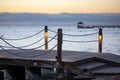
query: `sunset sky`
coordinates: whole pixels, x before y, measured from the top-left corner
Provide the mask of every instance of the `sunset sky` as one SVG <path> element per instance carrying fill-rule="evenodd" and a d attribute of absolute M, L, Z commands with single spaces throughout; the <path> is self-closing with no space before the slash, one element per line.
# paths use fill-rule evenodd
<path fill-rule="evenodd" d="M 25 13 L 25 12 L 30 13 L 47 13 L 51 14 L 56 13 L 64 13 L 62 12 L 69 13 L 120 13 L 120 0 L 0 0 L 0 13 L 2 12 L 6 12 Z"/>

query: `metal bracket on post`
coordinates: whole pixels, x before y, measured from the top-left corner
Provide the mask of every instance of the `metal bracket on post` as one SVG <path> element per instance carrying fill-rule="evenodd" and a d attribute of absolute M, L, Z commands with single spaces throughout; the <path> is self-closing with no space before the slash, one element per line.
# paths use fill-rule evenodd
<path fill-rule="evenodd" d="M 99 53 L 102 53 L 102 42 L 103 38 L 102 29 L 101 27 L 99 30 L 99 38 L 98 36 L 99 40 L 99 51 L 98 49 Z"/>

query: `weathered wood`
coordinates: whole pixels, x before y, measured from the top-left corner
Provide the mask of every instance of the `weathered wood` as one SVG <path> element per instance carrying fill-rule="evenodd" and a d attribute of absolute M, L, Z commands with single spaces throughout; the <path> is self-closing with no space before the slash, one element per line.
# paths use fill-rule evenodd
<path fill-rule="evenodd" d="M 6 64 L 4 63 L 8 64 L 6 63 L 14 64 L 12 63 L 16 64 L 17 64 L 17 63 L 21 65 L 23 62 L 23 66 L 24 64 L 31 65 L 31 66 L 35 63 L 33 62 L 37 62 L 39 67 L 40 65 L 43 66 L 39 63 L 49 63 L 54 64 L 56 61 L 55 56 L 56 58 L 57 51 L 55 50 L 48 52 L 50 51 L 38 50 L 22 50 L 24 51 L 20 50 L 8 50 L 13 53 L 13 54 L 11 54 L 5 51 L 1 50 L 0 51 L 0 64 Z M 62 51 L 62 62 L 65 63 L 63 62 L 71 63 L 82 62 L 80 61 L 84 62 L 87 58 L 88 60 L 86 61 L 89 61 L 89 57 L 92 61 L 93 57 L 94 57 L 110 61 L 116 62 L 120 64 L 120 55 L 117 55 L 108 53 L 104 53 L 101 55 L 96 52 L 97 53 L 89 52 L 73 51 Z M 38 55 L 34 57 L 28 57 L 33 55 Z M 14 55 L 15 54 L 16 54 L 19 53 L 20 56 Z M 22 52 L 23 53 L 20 53 L 18 52 Z M 11 61 L 12 60 L 14 61 Z"/>
<path fill-rule="evenodd" d="M 61 65 L 62 61 L 62 29 L 58 29 L 58 34 L 57 47 L 57 63 L 58 61 Z"/>
<path fill-rule="evenodd" d="M 13 53 L 13 54 L 12 54 L 9 53 L 3 50 L 0 50 L 0 65 L 1 69 L 6 69 L 11 66 L 17 66 L 13 69 L 17 69 L 15 71 L 17 74 L 17 71 L 20 67 L 19 66 L 28 67 L 26 68 L 32 67 L 37 68 L 35 67 L 40 67 L 49 68 L 53 69 L 54 65 L 55 67 L 56 61 L 55 57 L 57 53 L 58 52 L 54 50 L 49 52 L 44 50 L 22 50 L 24 51 L 20 50 L 8 50 Z M 80 71 L 84 69 L 88 70 L 89 72 L 89 66 L 90 68 L 90 69 L 95 70 L 95 69 L 100 70 L 100 68 L 104 68 L 98 66 L 102 66 L 98 64 L 92 64 L 95 62 L 105 63 L 111 70 L 112 72 L 112 68 L 114 70 L 120 69 L 120 68 L 117 67 L 120 67 L 120 56 L 118 55 L 107 53 L 100 54 L 91 52 L 87 52 L 73 51 L 62 51 L 62 63 L 64 66 L 58 66 L 58 68 L 67 69 L 65 66 L 69 66 L 69 70 L 73 72 L 74 72 L 74 68 L 75 70 L 76 68 L 79 73 L 82 73 L 78 71 Z M 113 73 L 109 73 L 109 72 L 106 74 L 117 74 L 115 73 L 119 74 L 120 72 L 120 71 L 116 71 Z M 87 65 L 88 67 L 82 67 L 78 68 L 78 65 Z M 33 55 L 39 55 L 34 57 L 28 57 Z M 19 53 L 19 55 L 21 56 L 13 55 L 16 54 L 18 53 Z M 107 70 L 106 66 L 102 65 L 106 68 L 105 69 L 104 71 L 106 72 L 105 70 Z M 18 73 L 23 74 L 25 73 L 19 72 Z M 13 67 L 9 70 L 11 71 Z M 18 52 L 22 52 L 23 53 L 21 53 Z M 19 68 L 17 68 L 18 65 Z M 112 67 L 113 65 L 114 67 L 114 68 Z M 91 62 L 90 64 L 88 63 Z M 97 65 L 97 69 L 96 67 Z M 22 69 L 21 70 L 22 72 Z M 35 72 L 36 74 L 36 71 Z M 92 74 L 92 71 L 91 72 Z"/>

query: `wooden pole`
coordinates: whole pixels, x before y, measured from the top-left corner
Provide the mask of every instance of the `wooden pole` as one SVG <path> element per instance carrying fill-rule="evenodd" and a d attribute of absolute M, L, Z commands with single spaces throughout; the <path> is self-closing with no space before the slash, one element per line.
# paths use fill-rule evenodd
<path fill-rule="evenodd" d="M 45 26 L 44 39 L 45 37 L 45 50 L 48 50 L 48 28 L 49 27 Z"/>
<path fill-rule="evenodd" d="M 102 29 L 100 27 L 99 32 L 99 53 L 103 54 L 102 53 L 102 42 L 103 38 Z"/>
<path fill-rule="evenodd" d="M 62 62 L 62 29 L 60 29 L 62 28 L 58 29 L 58 33 L 57 44 L 57 61 L 60 65 Z"/>
<path fill-rule="evenodd" d="M 63 29 L 59 28 L 57 34 L 58 35 L 57 40 L 57 53 L 56 60 L 57 58 L 56 65 L 56 73 L 55 80 L 59 80 L 60 78 L 59 77 L 60 73 L 59 72 L 59 68 L 57 68 L 62 66 L 62 30 Z"/>

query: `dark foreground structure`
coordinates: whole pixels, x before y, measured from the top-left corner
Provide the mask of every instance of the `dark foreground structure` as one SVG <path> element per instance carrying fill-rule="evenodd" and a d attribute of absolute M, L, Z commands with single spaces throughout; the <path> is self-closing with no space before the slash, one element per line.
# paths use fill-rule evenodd
<path fill-rule="evenodd" d="M 8 52 L 3 50 L 0 50 L 0 80 L 93 80 L 98 77 L 100 76 L 111 75 L 111 76 L 116 75 L 120 75 L 120 56 L 118 55 L 107 53 L 100 54 L 98 53 L 85 52 L 69 51 L 62 51 L 61 60 L 63 60 L 59 64 L 56 58 L 57 54 L 57 51 L 51 50 L 53 51 L 37 50 L 8 50 Z M 12 52 L 11 54 L 9 53 Z"/>

